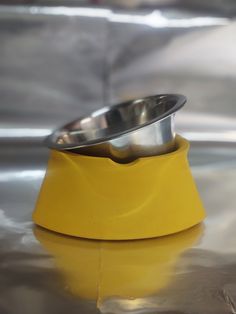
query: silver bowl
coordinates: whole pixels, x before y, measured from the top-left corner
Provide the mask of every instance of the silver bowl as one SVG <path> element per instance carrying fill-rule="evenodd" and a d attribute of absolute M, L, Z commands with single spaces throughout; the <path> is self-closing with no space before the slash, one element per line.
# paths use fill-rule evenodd
<path fill-rule="evenodd" d="M 176 150 L 174 126 L 173 120 L 175 112 L 181 108 L 187 100 L 184 96 L 176 94 L 162 94 L 158 95 L 142 98 L 126 102 L 116 105 L 99 109 L 88 116 L 79 118 L 54 131 L 52 134 L 47 137 L 46 142 L 47 146 L 52 149 L 86 155 L 102 157 L 108 157 L 120 163 L 126 163 L 134 160 L 140 157 L 151 156 L 163 154 Z"/>

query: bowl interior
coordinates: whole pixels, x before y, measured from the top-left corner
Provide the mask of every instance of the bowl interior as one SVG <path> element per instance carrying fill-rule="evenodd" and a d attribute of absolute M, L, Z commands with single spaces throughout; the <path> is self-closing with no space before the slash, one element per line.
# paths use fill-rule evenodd
<path fill-rule="evenodd" d="M 186 99 L 182 99 L 180 95 L 156 95 L 158 96 L 153 96 L 130 101 L 109 107 L 105 107 L 94 112 L 89 116 L 78 119 L 68 124 L 62 128 L 54 132 L 50 138 L 50 142 L 62 148 L 84 145 L 105 141 L 134 130 L 139 129 L 144 126 L 165 118 L 180 108 L 184 103 Z"/>

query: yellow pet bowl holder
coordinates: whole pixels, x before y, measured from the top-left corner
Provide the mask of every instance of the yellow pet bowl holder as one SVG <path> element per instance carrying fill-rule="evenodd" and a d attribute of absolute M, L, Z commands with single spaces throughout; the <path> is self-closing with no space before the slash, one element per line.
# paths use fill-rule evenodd
<path fill-rule="evenodd" d="M 61 152 L 52 149 L 47 169 L 33 216 L 34 222 L 38 225 L 53 231 L 72 236 L 94 239 L 115 240 L 141 239 L 162 236 L 175 233 L 193 226 L 201 222 L 206 216 L 190 170 L 187 155 L 189 147 L 188 141 L 177 135 L 177 149 L 173 152 L 157 156 L 140 158 L 132 162 L 125 164 L 116 163 L 109 158 L 86 156 L 68 152 Z"/>

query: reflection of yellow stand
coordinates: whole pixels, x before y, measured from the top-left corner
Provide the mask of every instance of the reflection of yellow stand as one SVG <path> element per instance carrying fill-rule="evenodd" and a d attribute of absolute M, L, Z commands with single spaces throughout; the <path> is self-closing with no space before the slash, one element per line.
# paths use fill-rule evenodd
<path fill-rule="evenodd" d="M 39 228 L 35 227 L 35 234 L 37 238 L 46 250 L 55 257 L 55 264 L 64 277 L 69 292 L 82 298 L 96 300 L 101 302 L 108 298 L 112 297 L 133 299 L 146 297 L 154 294 L 168 285 L 174 273 L 174 267 L 180 255 L 197 241 L 198 241 L 202 233 L 202 226 L 199 225 L 180 233 L 160 238 L 136 241 L 97 241 L 85 240 L 68 237 Z"/>
<path fill-rule="evenodd" d="M 33 217 L 35 223 L 48 229 L 69 235 L 88 238 L 117 240 L 122 239 L 137 239 L 155 237 L 174 233 L 189 228 L 203 220 L 205 213 L 203 208 L 190 171 L 187 156 L 189 145 L 186 140 L 177 136 L 178 149 L 174 152 L 158 156 L 141 158 L 129 164 L 122 164 L 116 163 L 108 158 L 84 156 L 76 154 L 52 151 L 46 175 L 40 193 Z"/>

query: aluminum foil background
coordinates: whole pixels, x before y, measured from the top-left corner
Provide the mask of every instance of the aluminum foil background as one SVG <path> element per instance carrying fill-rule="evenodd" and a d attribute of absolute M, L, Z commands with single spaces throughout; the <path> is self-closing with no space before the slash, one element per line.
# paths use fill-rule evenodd
<path fill-rule="evenodd" d="M 59 1 L 30 3 L 19 1 L 14 5 L 2 1 L 0 7 L 0 137 L 1 148 L 0 165 L 0 314 L 105 313 L 175 313 L 190 314 L 209 313 L 220 314 L 236 312 L 236 234 L 235 193 L 236 167 L 235 78 L 236 74 L 235 1 L 213 1 L 206 3 L 202 1 L 151 1 L 147 2 L 131 1 L 128 8 L 121 2 L 103 2 L 95 7 L 85 0 L 80 8 L 76 2 L 68 4 Z M 170 254 L 169 261 L 172 265 L 168 272 L 168 285 L 142 297 L 111 295 L 101 300 L 98 293 L 96 297 L 84 298 L 72 292 L 64 271 L 58 265 L 58 259 L 36 235 L 31 216 L 47 164 L 48 151 L 41 144 L 42 140 L 55 126 L 100 107 L 135 97 L 166 92 L 177 92 L 187 95 L 189 102 L 179 114 L 176 123 L 179 132 L 192 141 L 190 156 L 191 167 L 208 215 L 195 241 L 181 252 L 177 258 Z M 135 268 L 138 260 L 131 258 L 131 264 Z M 157 239 L 157 248 L 162 246 L 162 239 Z M 78 240 L 81 246 L 87 245 L 86 240 Z M 106 242 L 99 244 L 106 249 Z M 153 276 L 154 282 L 159 280 Z"/>

